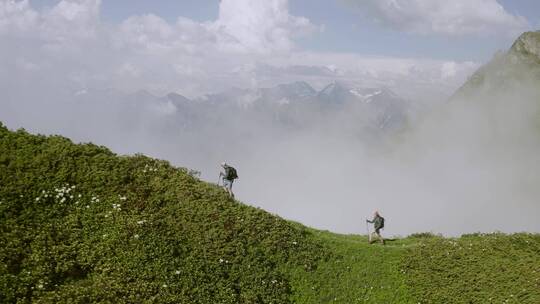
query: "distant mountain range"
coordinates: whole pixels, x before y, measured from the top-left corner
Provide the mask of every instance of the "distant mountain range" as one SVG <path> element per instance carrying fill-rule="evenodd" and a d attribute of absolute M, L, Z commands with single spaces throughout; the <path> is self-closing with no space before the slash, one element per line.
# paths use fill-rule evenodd
<path fill-rule="evenodd" d="M 297 129 L 332 124 L 338 120 L 348 119 L 354 121 L 362 130 L 394 131 L 404 127 L 409 118 L 415 115 L 417 111 L 412 102 L 398 96 L 388 88 L 382 87 L 375 88 L 356 86 L 336 81 L 329 84 L 320 91 L 316 90 L 305 81 L 282 84 L 268 88 L 247 89 L 233 88 L 220 93 L 210 94 L 191 99 L 177 93 L 170 93 L 163 96 L 155 96 L 144 90 L 130 94 L 124 94 L 115 90 L 96 90 L 84 89 L 74 94 L 74 102 L 107 102 L 109 107 L 128 108 L 130 112 L 139 110 L 147 115 L 160 115 L 185 130 L 200 130 L 213 125 L 217 127 L 227 125 L 226 119 L 237 121 L 236 125 L 252 122 L 257 125 L 271 125 L 275 128 Z"/>

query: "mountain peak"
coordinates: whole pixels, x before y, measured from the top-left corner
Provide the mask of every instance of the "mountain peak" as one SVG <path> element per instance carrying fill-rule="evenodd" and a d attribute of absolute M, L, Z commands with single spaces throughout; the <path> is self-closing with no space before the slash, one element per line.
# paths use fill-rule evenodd
<path fill-rule="evenodd" d="M 319 95 L 325 96 L 329 96 L 338 93 L 336 92 L 341 92 L 349 90 L 347 88 L 348 86 L 341 82 L 336 80 L 335 80 L 329 84 L 319 92 Z"/>
<path fill-rule="evenodd" d="M 536 31 L 534 32 L 526 32 L 519 36 L 510 49 L 510 53 L 521 57 L 525 57 L 532 58 L 540 62 L 540 31 Z"/>
<path fill-rule="evenodd" d="M 173 92 L 170 93 L 166 95 L 166 97 L 169 100 L 173 102 L 181 103 L 190 102 L 191 100 L 184 96 L 180 94 Z"/>
<path fill-rule="evenodd" d="M 156 98 L 156 96 L 155 96 L 146 90 L 145 89 L 141 89 L 131 94 L 131 96 L 138 100 L 152 100 Z"/>
<path fill-rule="evenodd" d="M 315 95 L 316 91 L 307 82 L 303 81 L 298 81 L 294 82 L 285 84 L 281 84 L 277 86 L 278 89 L 289 92 L 302 97 L 311 96 Z"/>
<path fill-rule="evenodd" d="M 527 82 L 535 92 L 540 76 L 540 30 L 533 32 L 525 32 L 519 36 L 507 52 L 499 53 L 489 62 L 478 69 L 453 95 L 449 100 L 455 100 L 461 98 L 467 98 L 475 94 L 485 94 L 488 92 L 510 92 L 509 87 L 516 88 L 521 87 Z"/>

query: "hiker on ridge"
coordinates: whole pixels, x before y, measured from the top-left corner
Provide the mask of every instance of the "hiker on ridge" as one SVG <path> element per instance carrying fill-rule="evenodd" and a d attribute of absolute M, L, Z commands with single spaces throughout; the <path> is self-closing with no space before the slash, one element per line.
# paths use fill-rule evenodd
<path fill-rule="evenodd" d="M 381 236 L 380 231 L 384 226 L 384 218 L 377 212 L 379 211 L 375 211 L 373 219 L 371 221 L 367 219 L 366 220 L 367 223 L 373 223 L 375 231 L 374 232 L 369 234 L 369 243 L 371 244 L 376 241 L 372 238 L 373 234 L 376 234 L 380 241 L 383 246 L 385 243 L 384 238 Z"/>
<path fill-rule="evenodd" d="M 223 169 L 224 170 L 220 172 L 219 179 L 222 180 L 222 185 L 223 187 L 232 198 L 234 198 L 234 194 L 232 190 L 233 181 L 238 178 L 237 172 L 236 169 L 229 165 L 225 162 L 222 162 L 221 165 Z M 218 184 L 219 186 L 219 181 Z"/>

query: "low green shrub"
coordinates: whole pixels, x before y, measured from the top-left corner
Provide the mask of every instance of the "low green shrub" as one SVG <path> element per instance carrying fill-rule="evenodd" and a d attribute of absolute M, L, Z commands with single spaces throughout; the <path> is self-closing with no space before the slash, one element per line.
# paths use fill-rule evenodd
<path fill-rule="evenodd" d="M 0 126 L 0 280 L 0 303 L 90 303 L 101 302 L 120 303 L 289 303 L 291 295 L 290 277 L 283 269 L 290 267 L 316 268 L 317 262 L 324 254 L 323 247 L 312 239 L 311 233 L 302 226 L 292 224 L 276 216 L 230 199 L 219 187 L 198 180 L 196 172 L 172 166 L 165 161 L 152 159 L 142 155 L 118 156 L 106 149 L 92 144 L 76 145 L 64 137 L 31 135 L 22 130 L 14 133 Z"/>
<path fill-rule="evenodd" d="M 331 303 L 540 303 L 540 235 L 523 233 L 510 235 L 473 233 L 457 238 L 447 238 L 429 233 L 417 233 L 403 239 L 389 240 L 385 246 L 378 244 L 369 245 L 366 237 L 355 235 L 344 236 L 310 229 L 233 200 L 219 187 L 199 180 L 197 171 L 173 167 L 167 162 L 140 155 L 118 156 L 105 148 L 90 144 L 77 145 L 60 136 L 31 135 L 23 130 L 13 132 L 0 125 L 0 303 Z"/>
<path fill-rule="evenodd" d="M 407 254 L 402 257 L 403 271 L 407 278 L 406 282 L 416 299 L 422 303 L 540 303 L 540 235 L 523 233 L 510 235 L 495 233 L 493 234 L 473 234 L 454 239 L 436 238 L 430 238 L 424 239 L 415 246 L 408 248 Z"/>

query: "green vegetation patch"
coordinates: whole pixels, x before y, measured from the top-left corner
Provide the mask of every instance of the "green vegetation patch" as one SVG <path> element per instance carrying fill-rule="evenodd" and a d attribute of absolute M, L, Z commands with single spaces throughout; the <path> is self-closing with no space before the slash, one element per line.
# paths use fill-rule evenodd
<path fill-rule="evenodd" d="M 340 235 L 327 232 L 314 231 L 315 235 L 324 243 L 332 254 L 320 264 L 315 271 L 307 272 L 299 268 L 292 270 L 293 280 L 294 299 L 295 303 L 405 303 L 415 303 L 412 299 L 404 281 L 405 277 L 401 271 L 400 264 L 401 257 L 406 253 L 406 248 L 414 244 L 410 239 L 403 239 L 390 241 L 384 246 L 377 243 L 372 245 L 368 244 L 367 237 L 355 235 Z"/>
<path fill-rule="evenodd" d="M 414 296 L 420 303 L 540 303 L 540 235 L 523 233 L 511 235 L 497 234 L 476 234 L 466 235 L 456 239 L 447 239 L 439 237 L 423 238 L 417 246 L 411 246 L 403 257 L 403 271 L 406 275 L 406 282 Z"/>
<path fill-rule="evenodd" d="M 316 268 L 317 261 L 325 255 L 323 249 L 304 226 L 295 225 L 261 210 L 231 200 L 219 187 L 200 181 L 187 170 L 173 167 L 166 162 L 139 155 L 131 157 L 117 156 L 108 150 L 91 144 L 77 145 L 62 137 L 33 136 L 23 131 L 11 132 L 0 125 L 0 303 L 225 303 L 288 303 L 292 293 L 289 274 L 283 269 L 299 267 L 308 271 Z"/>
<path fill-rule="evenodd" d="M 198 180 L 190 170 L 172 167 L 169 163 L 140 155 L 118 156 L 103 147 L 90 144 L 76 145 L 64 137 L 31 135 L 23 131 L 11 132 L 0 125 L 0 303 L 339 303 L 540 303 L 540 234 L 475 234 L 454 238 L 446 238 L 428 233 L 417 233 L 407 238 L 387 241 L 387 245 L 368 244 L 365 236 L 336 234 L 310 229 L 233 200 L 220 187 Z"/>

